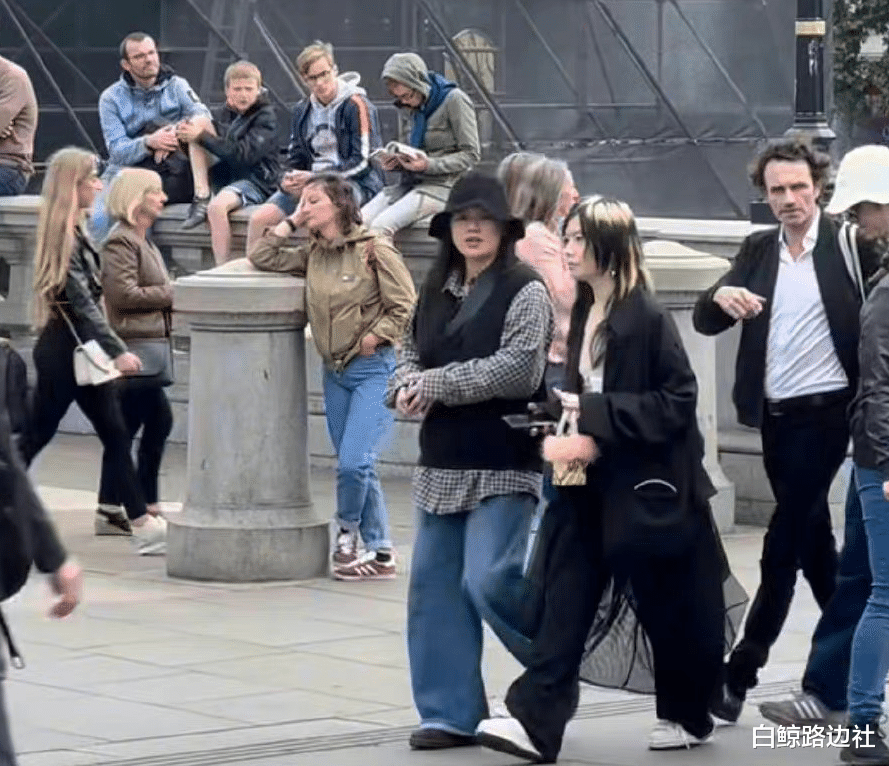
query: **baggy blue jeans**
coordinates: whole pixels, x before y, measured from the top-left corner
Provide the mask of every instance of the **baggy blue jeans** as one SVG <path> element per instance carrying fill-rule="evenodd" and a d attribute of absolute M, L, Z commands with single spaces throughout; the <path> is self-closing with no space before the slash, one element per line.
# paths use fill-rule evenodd
<path fill-rule="evenodd" d="M 856 628 L 863 613 L 871 590 L 871 574 L 868 556 L 867 537 L 862 516 L 862 509 L 853 469 L 849 479 L 845 508 L 843 547 L 839 559 L 836 589 L 827 604 L 816 626 L 802 684 L 803 690 L 815 696 L 832 711 L 844 711 L 847 707 L 847 693 L 852 642 Z"/>
<path fill-rule="evenodd" d="M 537 505 L 537 498 L 524 492 L 485 498 L 470 512 L 437 515 L 418 509 L 408 597 L 407 638 L 413 696 L 423 726 L 471 736 L 479 722 L 489 715 L 481 668 L 483 641 L 482 620 L 486 621 L 506 647 L 521 663 L 531 650 L 531 641 L 526 636 L 523 611 L 527 582 L 522 572 L 532 519 Z"/>
<path fill-rule="evenodd" d="M 855 466 L 853 473 L 861 502 L 872 578 L 871 592 L 853 640 L 848 692 L 850 724 L 859 726 L 880 719 L 889 664 L 889 502 L 883 496 L 883 480 L 880 471 Z"/>
<path fill-rule="evenodd" d="M 378 449 L 392 428 L 393 416 L 384 403 L 386 387 L 395 367 L 395 351 L 390 345 L 369 356 L 357 356 L 340 373 L 325 367 L 323 371 L 323 391 L 328 431 L 338 458 L 337 483 L 337 513 L 334 519 L 341 528 L 359 532 L 367 551 L 391 548 L 387 508 L 375 465 Z"/>

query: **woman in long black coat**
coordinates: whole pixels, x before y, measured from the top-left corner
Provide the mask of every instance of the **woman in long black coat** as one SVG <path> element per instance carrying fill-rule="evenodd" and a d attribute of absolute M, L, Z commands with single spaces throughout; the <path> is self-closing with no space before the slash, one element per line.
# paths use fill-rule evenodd
<path fill-rule="evenodd" d="M 569 264 L 579 286 L 569 336 L 565 392 L 559 392 L 562 407 L 576 414 L 578 434 L 546 437 L 543 456 L 556 463 L 577 459 L 586 465 L 586 486 L 561 488 L 546 514 L 550 523 L 570 532 L 557 535 L 547 554 L 544 607 L 532 661 L 512 685 L 505 700 L 510 716 L 482 721 L 476 733 L 481 744 L 540 762 L 554 762 L 560 748 L 564 729 L 576 706 L 578 678 L 598 675 L 585 646 L 600 647 L 605 634 L 630 611 L 644 629 L 652 661 L 658 715 L 649 740 L 650 749 L 684 748 L 706 743 L 714 727 L 708 708 L 721 670 L 725 608 L 721 584 L 726 567 L 707 501 L 715 491 L 702 465 L 703 442 L 696 420 L 697 384 L 672 316 L 653 297 L 632 212 L 625 203 L 599 198 L 583 199 L 566 218 L 564 232 Z M 625 645 L 628 655 L 639 651 L 632 641 Z"/>

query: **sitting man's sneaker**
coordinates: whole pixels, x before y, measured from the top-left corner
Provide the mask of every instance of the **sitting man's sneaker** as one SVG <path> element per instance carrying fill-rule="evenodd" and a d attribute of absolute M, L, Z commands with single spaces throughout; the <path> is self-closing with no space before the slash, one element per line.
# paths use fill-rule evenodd
<path fill-rule="evenodd" d="M 443 729 L 428 727 L 421 727 L 412 732 L 409 739 L 409 747 L 414 750 L 435 750 L 476 745 L 475 737 L 468 735 L 454 733 Z"/>
<path fill-rule="evenodd" d="M 195 228 L 207 220 L 208 205 L 210 201 L 210 196 L 200 197 L 195 196 L 193 199 L 190 206 L 188 215 L 181 225 L 181 230 L 189 230 Z"/>
<path fill-rule="evenodd" d="M 762 716 L 770 721 L 783 726 L 839 726 L 844 725 L 846 718 L 846 712 L 829 709 L 818 697 L 806 692 L 799 692 L 791 700 L 773 701 L 762 702 L 759 706 L 759 710 Z"/>
<path fill-rule="evenodd" d="M 340 565 L 334 565 L 332 573 L 334 579 L 344 581 L 367 580 L 377 580 L 396 579 L 396 566 L 394 554 L 390 552 L 384 559 L 379 551 L 367 551 L 351 563 Z"/>
<path fill-rule="evenodd" d="M 734 725 L 738 720 L 743 707 L 744 697 L 737 694 L 729 688 L 727 684 L 722 684 L 721 695 L 711 702 L 710 712 L 715 720 L 716 726 L 727 726 Z"/>
<path fill-rule="evenodd" d="M 698 737 L 689 732 L 680 724 L 675 722 L 659 719 L 653 727 L 650 733 L 648 746 L 650 750 L 666 750 L 689 749 L 710 742 L 712 738 L 712 733 L 702 737 Z"/>
<path fill-rule="evenodd" d="M 889 748 L 886 744 L 878 721 L 874 721 L 862 726 L 855 725 L 849 727 L 849 744 L 840 752 L 840 760 L 845 763 L 861 766 L 889 766 Z"/>
<path fill-rule="evenodd" d="M 101 504 L 97 507 L 94 523 L 94 531 L 96 536 L 130 536 L 132 533 L 132 528 L 128 518 L 122 508 L 112 505 Z"/>
<path fill-rule="evenodd" d="M 536 763 L 543 763 L 547 762 L 532 742 L 523 725 L 514 717 L 507 716 L 486 719 L 480 722 L 476 730 L 476 741 L 481 745 L 490 749 L 512 755 Z"/>

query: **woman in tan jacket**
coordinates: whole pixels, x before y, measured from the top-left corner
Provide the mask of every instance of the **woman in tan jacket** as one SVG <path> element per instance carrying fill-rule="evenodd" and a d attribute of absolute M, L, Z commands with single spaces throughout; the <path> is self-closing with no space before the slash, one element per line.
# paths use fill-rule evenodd
<path fill-rule="evenodd" d="M 328 430 L 338 457 L 336 523 L 340 526 L 333 555 L 333 576 L 340 580 L 389 579 L 396 575 L 384 498 L 375 467 L 376 451 L 392 423 L 392 416 L 384 404 L 384 395 L 395 366 L 394 344 L 405 331 L 415 300 L 414 284 L 402 259 L 387 237 L 377 237 L 360 225 L 361 218 L 349 183 L 335 174 L 320 174 L 309 178 L 295 212 L 272 229 L 251 247 L 248 257 L 257 268 L 268 271 L 286 272 L 306 277 L 307 312 L 313 338 L 323 362 L 323 388 Z M 309 241 L 298 247 L 287 246 L 287 237 L 301 228 L 308 229 Z M 359 533 L 367 552 L 357 550 Z"/>
<path fill-rule="evenodd" d="M 140 341 L 156 338 L 166 342 L 165 350 L 169 350 L 170 322 L 173 288 L 161 255 L 157 248 L 147 237 L 147 232 L 162 211 L 166 199 L 159 174 L 146 169 L 124 168 L 113 181 L 108 196 L 108 212 L 117 222 L 103 243 L 101 251 L 103 291 L 110 325 L 132 350 L 139 354 Z M 138 480 L 150 514 L 165 524 L 159 513 L 158 477 L 165 444 L 173 425 L 172 411 L 162 384 L 135 374 L 118 382 L 121 406 L 131 439 L 141 430 L 137 463 Z M 119 510 L 119 478 L 111 468 L 110 455 L 104 454 L 96 523 L 96 534 L 129 534 L 131 524 L 138 525 L 138 520 L 126 518 Z M 158 553 L 165 549 L 165 539 L 157 542 Z M 144 373 L 155 372 L 144 359 Z"/>

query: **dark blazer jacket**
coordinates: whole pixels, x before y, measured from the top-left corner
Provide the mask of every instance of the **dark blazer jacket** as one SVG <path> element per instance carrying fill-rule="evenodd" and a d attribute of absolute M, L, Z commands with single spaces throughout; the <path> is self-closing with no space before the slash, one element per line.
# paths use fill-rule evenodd
<path fill-rule="evenodd" d="M 716 290 L 725 285 L 744 287 L 766 299 L 764 310 L 757 317 L 744 321 L 736 360 L 736 372 L 733 397 L 739 423 L 757 428 L 761 426 L 764 404 L 764 386 L 768 332 L 779 262 L 778 227 L 752 234 L 745 239 L 729 271 L 697 299 L 693 315 L 694 329 L 705 335 L 715 335 L 731 327 L 736 321 L 725 313 L 713 300 Z M 822 213 L 813 257 L 815 271 L 836 353 L 853 390 L 857 383 L 858 375 L 857 347 L 859 334 L 860 297 L 845 264 L 837 243 L 837 225 Z M 862 252 L 861 263 L 865 280 L 875 270 L 876 266 Z"/>
<path fill-rule="evenodd" d="M 702 521 L 707 521 L 707 500 L 716 492 L 703 466 L 703 440 L 696 421 L 697 384 L 678 331 L 671 316 L 650 293 L 638 287 L 613 308 L 606 322 L 603 393 L 581 393 L 578 431 L 594 437 L 602 456 L 589 468 L 589 486 L 601 488 L 604 509 L 603 533 L 606 549 L 626 541 L 635 531 L 625 528 L 629 520 L 619 511 L 635 500 L 638 493 L 657 488 L 657 482 L 667 482 L 675 488 L 675 502 Z M 578 368 L 585 323 L 592 304 L 592 293 L 586 286 L 581 286 L 572 314 L 566 364 L 566 389 L 577 392 L 582 389 Z"/>

